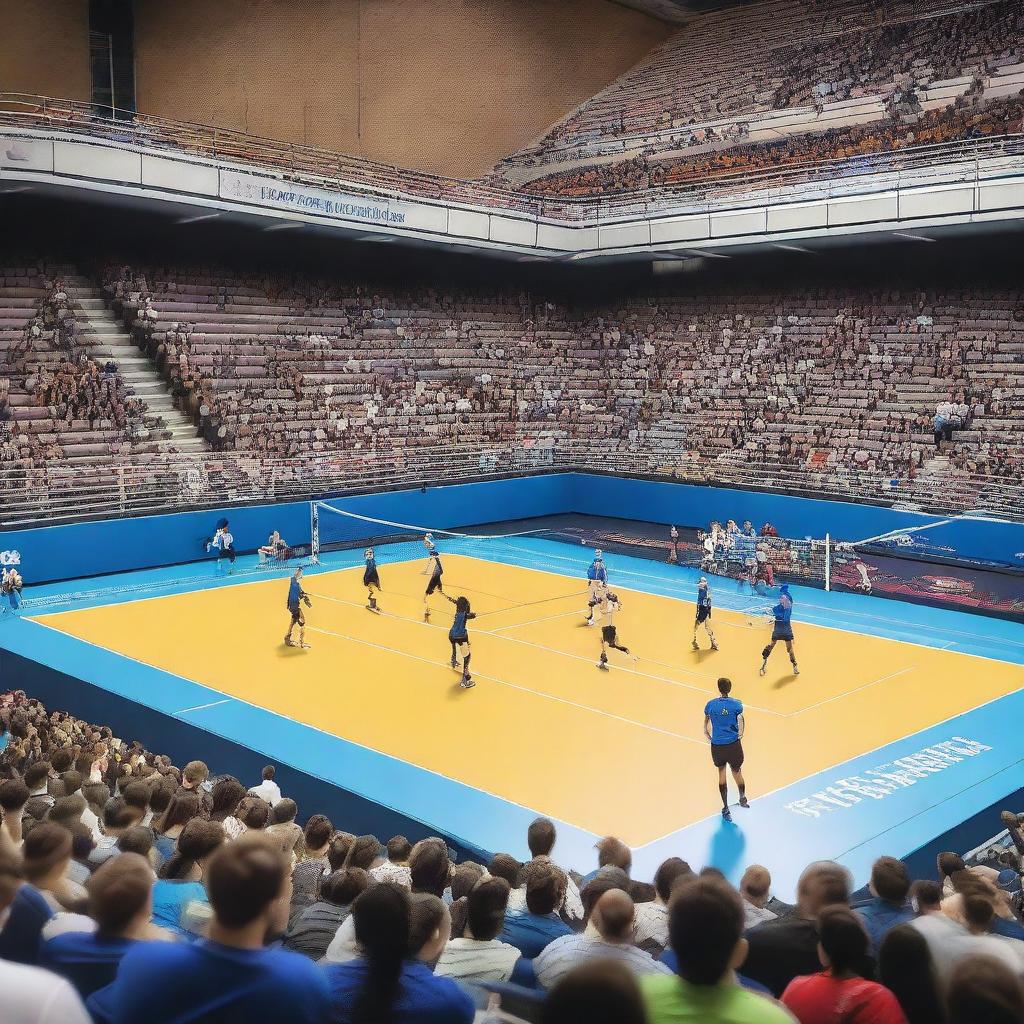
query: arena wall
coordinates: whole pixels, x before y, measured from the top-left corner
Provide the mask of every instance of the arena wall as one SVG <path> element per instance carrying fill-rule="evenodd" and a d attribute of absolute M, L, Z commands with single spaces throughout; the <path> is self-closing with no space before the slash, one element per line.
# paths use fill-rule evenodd
<path fill-rule="evenodd" d="M 89 64 L 89 0 L 32 0 L 5 5 L 2 32 L 0 36 L 0 91 L 19 92 L 87 101 L 91 99 L 91 80 Z"/>
<path fill-rule="evenodd" d="M 624 72 L 672 31 L 669 25 L 605 0 L 526 0 L 514 4 L 442 0 L 294 0 L 285 6 L 274 0 L 180 0 L 172 5 L 156 0 L 137 0 L 135 22 L 138 109 L 146 113 L 221 126 L 294 143 L 306 143 L 401 166 L 468 177 L 484 174 L 503 156 L 530 143 L 549 126 Z"/>
<path fill-rule="evenodd" d="M 939 517 L 856 503 L 810 499 L 790 495 L 601 475 L 555 474 L 344 497 L 338 501 L 346 510 L 380 519 L 439 529 L 450 529 L 571 512 L 685 526 L 732 518 L 774 523 L 781 535 L 793 538 L 821 537 L 827 532 L 837 541 L 858 540 L 943 519 Z M 0 534 L 0 549 L 20 551 L 25 581 L 32 584 L 190 562 L 204 558 L 202 544 L 220 515 L 228 516 L 239 552 L 253 552 L 275 528 L 292 544 L 309 543 L 309 507 L 307 502 L 287 502 L 7 531 Z M 1024 549 L 1024 524 L 958 519 L 929 532 L 930 540 L 953 548 L 959 558 L 1004 562 Z"/>

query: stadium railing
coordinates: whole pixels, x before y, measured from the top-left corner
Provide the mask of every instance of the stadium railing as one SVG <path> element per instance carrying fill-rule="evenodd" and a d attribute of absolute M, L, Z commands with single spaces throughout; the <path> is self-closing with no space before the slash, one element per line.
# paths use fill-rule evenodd
<path fill-rule="evenodd" d="M 265 458 L 242 451 L 149 455 L 79 463 L 54 461 L 36 468 L 0 468 L 0 527 L 138 515 L 194 509 L 314 498 L 324 496 L 560 472 L 608 473 L 869 503 L 948 515 L 980 509 L 1001 518 L 1024 521 L 1024 484 L 957 472 L 911 478 L 850 466 L 814 467 L 746 462 L 727 458 L 709 459 L 634 446 L 610 446 L 570 440 L 520 439 L 499 444 L 473 444 L 336 452 L 314 452 L 300 458 Z"/>
<path fill-rule="evenodd" d="M 411 170 L 301 144 L 284 143 L 231 130 L 126 111 L 85 102 L 25 94 L 0 92 L 0 125 L 102 138 L 110 144 L 172 150 L 219 162 L 284 171 L 288 181 L 343 188 L 370 195 L 489 208 L 498 207 L 542 219 L 584 225 L 672 213 L 698 212 L 769 198 L 783 190 L 792 199 L 828 198 L 920 184 L 978 183 L 1019 169 L 1024 161 L 1024 133 L 1015 133 L 833 160 L 776 164 L 765 169 L 696 176 L 657 188 L 620 193 L 595 199 L 534 195 L 522 190 Z"/>

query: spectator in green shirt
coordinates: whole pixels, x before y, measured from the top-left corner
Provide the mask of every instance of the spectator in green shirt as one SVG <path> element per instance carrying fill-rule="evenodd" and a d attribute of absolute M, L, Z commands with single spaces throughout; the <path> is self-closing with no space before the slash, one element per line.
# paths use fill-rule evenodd
<path fill-rule="evenodd" d="M 678 960 L 678 975 L 649 975 L 639 979 L 647 1010 L 649 1024 L 793 1024 L 794 1019 L 787 1010 L 771 998 L 743 989 L 737 982 L 735 972 L 742 964 L 748 950 L 744 936 L 744 911 L 740 895 L 723 879 L 712 876 L 701 876 L 681 885 L 673 895 L 669 908 L 669 942 Z"/>

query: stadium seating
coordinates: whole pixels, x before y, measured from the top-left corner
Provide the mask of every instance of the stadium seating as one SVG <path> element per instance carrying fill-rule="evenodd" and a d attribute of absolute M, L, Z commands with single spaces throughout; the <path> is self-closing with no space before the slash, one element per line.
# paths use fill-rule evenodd
<path fill-rule="evenodd" d="M 689 298 L 658 294 L 624 300 L 622 308 L 571 308 L 516 293 L 379 289 L 300 278 L 280 282 L 224 271 L 114 267 L 108 271 L 107 290 L 216 446 L 286 456 L 341 447 L 398 449 L 455 441 L 530 439 L 636 443 L 679 459 L 867 469 L 889 476 L 956 469 L 1010 479 L 1022 463 L 1021 438 L 1009 411 L 1024 392 L 1019 293 L 993 289 L 881 293 L 861 289 L 753 290 L 737 286 Z M 936 463 L 931 424 L 938 402 L 963 400 L 973 411 L 970 424 Z"/>

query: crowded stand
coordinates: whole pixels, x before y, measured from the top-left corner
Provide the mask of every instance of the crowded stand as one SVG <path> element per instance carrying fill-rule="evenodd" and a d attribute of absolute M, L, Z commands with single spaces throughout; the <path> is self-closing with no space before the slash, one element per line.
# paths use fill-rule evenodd
<path fill-rule="evenodd" d="M 863 469 L 890 477 L 912 477 L 926 467 L 1012 480 L 1023 453 L 1011 410 L 1022 394 L 1020 297 L 1015 291 L 952 289 L 946 291 L 827 289 L 811 292 L 736 287 L 698 296 L 625 299 L 621 308 L 575 308 L 529 295 L 429 288 L 398 290 L 298 277 L 278 280 L 220 270 L 115 266 L 106 275 L 107 293 L 215 447 L 280 455 L 343 446 L 381 449 L 520 437 L 642 444 L 680 460 L 720 459 L 765 464 Z M 935 464 L 934 415 L 938 403 L 965 406 L 964 423 Z"/>
<path fill-rule="evenodd" d="M 763 139 L 836 127 L 886 119 L 912 120 L 924 110 L 948 105 L 954 98 L 1001 85 L 1006 71 L 1015 82 L 1021 59 L 1022 11 L 1010 0 L 964 5 L 938 0 L 922 5 L 865 0 L 841 6 L 796 0 L 767 0 L 763 3 L 712 13 L 687 26 L 639 64 L 554 127 L 539 143 L 500 162 L 497 175 L 525 181 L 520 171 L 646 147 L 672 149 L 733 143 L 760 132 Z"/>
<path fill-rule="evenodd" d="M 716 868 L 689 865 L 683 849 L 663 862 L 650 882 L 633 877 L 631 851 L 613 836 L 599 842 L 593 869 L 585 875 L 558 866 L 555 825 L 542 817 L 531 823 L 521 851 L 495 853 L 486 863 L 454 862 L 444 839 L 358 836 L 287 797 L 269 764 L 258 781 L 212 773 L 200 756 L 180 767 L 141 744 L 12 691 L 0 697 L 0 981 L 6 1021 L 165 1021 L 208 1020 L 343 1022 L 496 1021 L 494 994 L 517 1009 L 499 1019 L 551 1022 L 812 1022 L 828 1020 L 923 1024 L 1024 1020 L 1024 927 L 1021 923 L 1021 816 L 1005 811 L 1006 830 L 969 860 L 952 851 L 939 856 L 934 877 L 912 880 L 899 859 L 879 857 L 867 888 L 853 893 L 848 870 L 832 861 L 807 865 L 791 905 L 772 893 L 771 866 L 745 865 L 735 889 Z"/>

